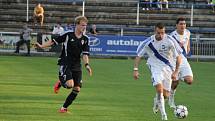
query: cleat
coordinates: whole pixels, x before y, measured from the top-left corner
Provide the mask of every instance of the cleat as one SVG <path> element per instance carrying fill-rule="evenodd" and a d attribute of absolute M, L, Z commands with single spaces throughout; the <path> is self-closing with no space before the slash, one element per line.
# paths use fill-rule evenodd
<path fill-rule="evenodd" d="M 58 112 L 61 113 L 67 113 L 68 112 L 67 108 L 61 107 L 63 108 L 60 108 Z"/>
<path fill-rule="evenodd" d="M 174 98 L 171 94 L 168 99 L 168 103 L 170 107 L 170 108 L 174 108 L 175 110 L 176 106 L 174 100 Z"/>
<path fill-rule="evenodd" d="M 167 115 L 162 115 L 162 120 L 168 120 L 167 117 Z"/>
<path fill-rule="evenodd" d="M 54 93 L 58 94 L 56 93 L 58 93 L 61 86 L 60 83 L 59 79 L 55 84 L 54 87 Z"/>
<path fill-rule="evenodd" d="M 155 114 L 159 111 L 158 107 L 157 100 L 155 97 L 154 99 L 153 112 Z"/>

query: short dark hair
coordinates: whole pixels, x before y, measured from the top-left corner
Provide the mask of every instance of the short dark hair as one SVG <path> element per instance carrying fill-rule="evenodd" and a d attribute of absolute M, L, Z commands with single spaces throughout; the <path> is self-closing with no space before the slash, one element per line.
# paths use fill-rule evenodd
<path fill-rule="evenodd" d="M 161 29 L 165 28 L 165 25 L 162 23 L 157 23 L 155 26 L 155 30 L 157 28 Z"/>
<path fill-rule="evenodd" d="M 180 21 L 184 21 L 187 20 L 183 17 L 178 17 L 180 18 L 177 18 L 176 23 L 177 25 Z"/>

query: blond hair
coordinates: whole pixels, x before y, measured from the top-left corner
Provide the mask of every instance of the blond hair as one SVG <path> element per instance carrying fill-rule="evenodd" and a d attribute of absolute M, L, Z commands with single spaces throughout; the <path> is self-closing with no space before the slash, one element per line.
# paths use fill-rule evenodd
<path fill-rule="evenodd" d="M 80 24 L 81 21 L 83 21 L 87 23 L 88 23 L 88 19 L 84 16 L 79 16 L 75 18 L 75 24 Z"/>

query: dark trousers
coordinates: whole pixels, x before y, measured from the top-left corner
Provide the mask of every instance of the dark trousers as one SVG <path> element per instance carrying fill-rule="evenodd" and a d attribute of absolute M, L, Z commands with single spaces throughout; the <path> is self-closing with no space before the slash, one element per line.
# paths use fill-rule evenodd
<path fill-rule="evenodd" d="M 27 48 L 27 53 L 30 54 L 30 40 L 21 40 L 17 42 L 16 45 L 16 51 L 14 52 L 19 53 L 19 49 L 21 45 L 26 44 Z"/>

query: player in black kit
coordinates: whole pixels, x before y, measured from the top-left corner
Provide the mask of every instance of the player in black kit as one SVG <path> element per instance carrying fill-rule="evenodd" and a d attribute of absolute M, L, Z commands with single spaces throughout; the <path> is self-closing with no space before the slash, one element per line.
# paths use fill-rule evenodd
<path fill-rule="evenodd" d="M 86 68 L 89 73 L 90 77 L 92 75 L 92 71 L 90 66 L 89 64 L 89 60 L 88 55 L 89 57 L 89 52 L 88 37 L 83 34 L 86 29 L 86 28 L 88 21 L 86 17 L 82 16 L 79 16 L 75 18 L 75 31 L 73 32 L 66 32 L 54 39 L 50 40 L 43 44 L 36 43 L 36 47 L 43 48 L 48 47 L 54 44 L 58 44 L 61 43 L 63 44 L 63 48 L 61 54 L 59 58 L 58 65 L 60 66 L 59 71 L 59 81 L 57 81 L 54 87 L 55 94 L 56 92 L 57 94 L 61 86 L 65 87 L 63 88 L 71 89 L 72 87 L 72 92 L 69 94 L 60 110 L 58 111 L 61 113 L 66 113 L 67 111 L 68 106 L 71 105 L 80 91 L 81 86 L 82 82 L 82 78 L 81 61 L 81 55 L 83 55 L 83 61 Z"/>

